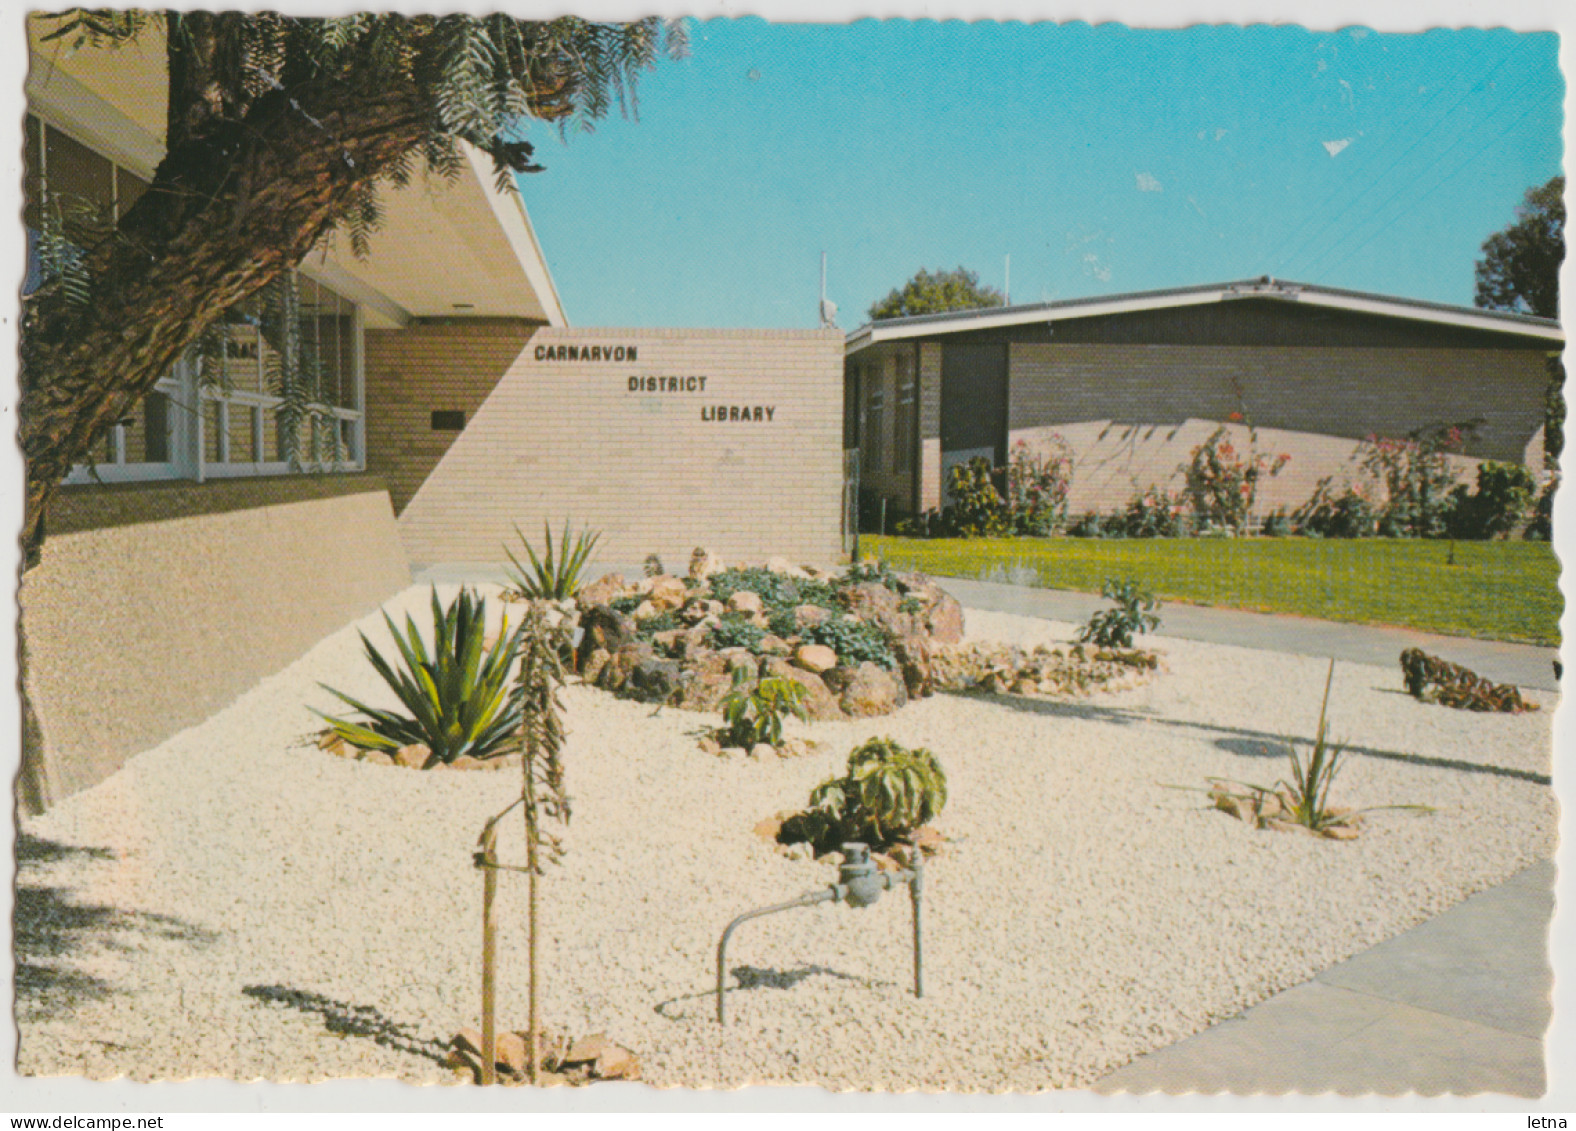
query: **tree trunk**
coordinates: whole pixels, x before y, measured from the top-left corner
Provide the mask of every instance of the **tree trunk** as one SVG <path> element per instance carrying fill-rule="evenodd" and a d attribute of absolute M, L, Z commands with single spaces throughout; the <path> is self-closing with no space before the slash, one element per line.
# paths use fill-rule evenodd
<path fill-rule="evenodd" d="M 168 153 L 151 188 L 124 217 L 116 233 L 90 252 L 91 301 L 75 306 L 57 287 L 32 301 L 24 327 L 20 431 L 26 466 L 24 568 L 34 562 L 44 537 L 43 517 L 54 491 L 70 469 L 170 368 L 184 349 L 220 314 L 302 260 L 331 229 L 359 190 L 422 140 L 426 117 L 423 98 L 414 85 L 386 82 L 372 91 L 338 80 L 258 97 L 241 120 L 212 119 L 210 128 Z"/>

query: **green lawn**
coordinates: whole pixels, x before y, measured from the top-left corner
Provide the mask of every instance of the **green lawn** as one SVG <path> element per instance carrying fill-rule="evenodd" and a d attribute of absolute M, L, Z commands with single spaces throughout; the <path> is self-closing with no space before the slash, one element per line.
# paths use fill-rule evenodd
<path fill-rule="evenodd" d="M 1365 623 L 1405 626 L 1432 632 L 1557 646 L 1562 599 L 1558 589 L 1559 563 L 1548 543 L 1510 541 L 1454 543 L 1454 564 L 1446 564 L 1451 544 L 1441 541 L 1395 540 L 1219 539 L 961 539 L 931 540 L 860 536 L 860 555 L 880 554 L 894 566 L 940 575 L 1005 581 L 1096 593 L 1107 578 L 1134 577 L 1168 600 Z"/>

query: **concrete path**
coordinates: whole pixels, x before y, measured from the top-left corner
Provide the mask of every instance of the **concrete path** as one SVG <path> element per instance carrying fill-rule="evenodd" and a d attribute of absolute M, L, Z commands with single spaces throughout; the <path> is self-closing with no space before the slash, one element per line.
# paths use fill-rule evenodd
<path fill-rule="evenodd" d="M 1413 646 L 1463 665 L 1492 680 L 1546 690 L 1559 690 L 1552 666 L 1559 649 L 1432 634 L 1403 628 L 1368 626 L 1315 619 L 1163 602 L 1160 608 L 1162 635 L 1287 653 L 1333 657 L 1344 661 L 1396 667 L 1399 679 L 1399 652 Z M 937 579 L 966 606 L 1081 624 L 1095 611 L 1112 605 L 1097 595 L 954 578 Z"/>
<path fill-rule="evenodd" d="M 1547 958 L 1547 932 L 1553 909 L 1554 862 L 1543 860 L 1498 886 L 1476 894 L 1445 913 L 1193 1037 L 1139 1058 L 1095 1083 L 1098 1093 L 1342 1094 L 1421 1095 L 1493 1093 L 1534 1099 L 1547 1091 L 1543 1039 L 1551 1017 L 1552 975 Z"/>

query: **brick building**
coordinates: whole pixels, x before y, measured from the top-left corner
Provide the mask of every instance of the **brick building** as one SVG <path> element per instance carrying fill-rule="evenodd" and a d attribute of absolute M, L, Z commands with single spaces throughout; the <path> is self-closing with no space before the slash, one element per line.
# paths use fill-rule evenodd
<path fill-rule="evenodd" d="M 237 320 L 227 331 L 228 383 L 206 384 L 180 363 L 113 428 L 89 464 L 74 469 L 51 506 L 41 561 L 24 576 L 19 596 L 37 729 L 24 736 L 18 799 L 30 812 L 103 779 L 132 755 L 199 721 L 339 627 L 368 612 L 410 583 L 411 565 L 462 560 L 498 565 L 516 524 L 529 533 L 569 520 L 603 529 L 602 560 L 637 561 L 650 551 L 681 559 L 698 543 L 736 560 L 781 554 L 826 562 L 841 551 L 842 456 L 838 435 L 841 335 L 834 331 L 571 330 L 518 191 L 496 187 L 489 157 L 463 147 L 464 165 L 453 180 L 417 175 L 408 188 L 383 190 L 384 222 L 360 259 L 343 239 L 314 251 L 298 269 L 299 334 L 320 362 L 313 407 L 331 426 L 311 441 L 310 475 L 293 471 L 280 389 L 269 381 L 271 344 L 256 325 Z M 164 153 L 165 48 L 155 32 L 109 52 L 43 39 L 36 19 L 29 23 L 24 220 L 35 241 L 44 197 L 85 200 L 118 217 L 146 190 Z"/>
<path fill-rule="evenodd" d="M 1018 440 L 1040 449 L 1058 435 L 1073 452 L 1072 512 L 1116 510 L 1151 484 L 1176 490 L 1192 449 L 1223 423 L 1244 448 L 1251 420 L 1261 450 L 1292 455 L 1283 473 L 1261 486 L 1256 510 L 1292 509 L 1308 497 L 1319 477 L 1353 472 L 1352 455 L 1368 434 L 1397 436 L 1438 423 L 1480 422 L 1461 467 L 1477 459 L 1509 460 L 1541 470 L 1541 421 L 1548 362 L 1563 346 L 1559 325 L 1538 318 L 1262 279 L 1227 284 L 888 320 L 854 330 L 846 343 L 844 444 L 859 451 L 860 487 L 868 500 L 886 500 L 889 515 L 939 508 L 947 469 L 981 454 L 1000 466 Z"/>

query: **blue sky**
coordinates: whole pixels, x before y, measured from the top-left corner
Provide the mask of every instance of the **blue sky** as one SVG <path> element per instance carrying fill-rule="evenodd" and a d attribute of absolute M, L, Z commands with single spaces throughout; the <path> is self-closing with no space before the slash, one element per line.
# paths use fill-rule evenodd
<path fill-rule="evenodd" d="M 640 85 L 638 121 L 609 117 L 590 134 L 531 127 L 547 172 L 520 179 L 525 199 L 572 324 L 797 327 L 814 326 L 821 251 L 829 254 L 828 289 L 845 330 L 865 321 L 867 307 L 921 268 L 966 266 L 1001 288 L 1008 254 L 1015 303 L 1273 276 L 1470 306 L 1473 264 L 1483 239 L 1512 220 L 1524 190 L 1560 172 L 1563 92 L 1554 33 L 1440 30 L 1415 35 L 1260 26 L 1146 30 L 1108 25 L 875 21 L 844 25 L 774 24 L 748 19 L 691 22 L 691 56 L 647 72 Z"/>

